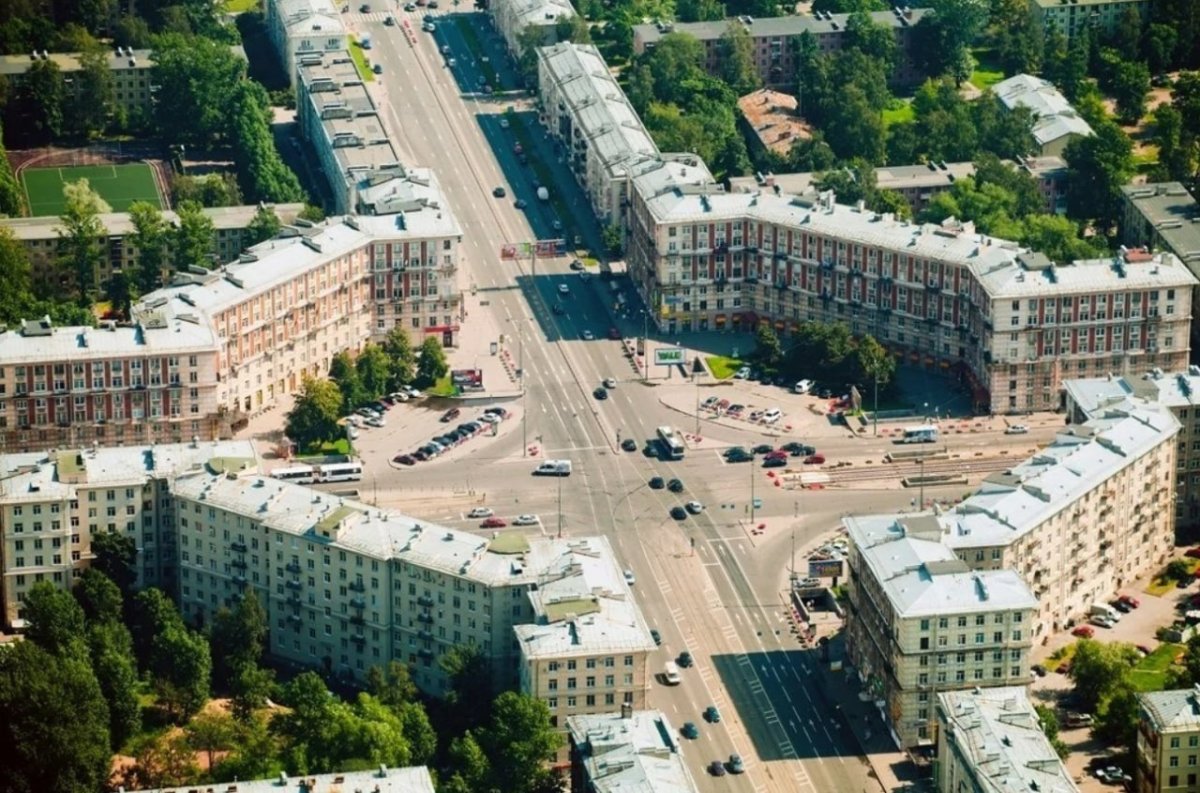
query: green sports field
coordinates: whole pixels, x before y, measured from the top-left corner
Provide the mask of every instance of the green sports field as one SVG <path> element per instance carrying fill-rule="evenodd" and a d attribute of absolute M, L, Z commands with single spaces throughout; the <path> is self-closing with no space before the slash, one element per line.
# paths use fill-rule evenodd
<path fill-rule="evenodd" d="M 117 212 L 126 211 L 133 201 L 146 201 L 161 208 L 162 204 L 150 166 L 143 163 L 136 164 L 37 168 L 29 168 L 22 171 L 21 175 L 31 214 L 35 216 L 61 215 L 65 207 L 63 184 L 87 178 L 91 187 Z"/>

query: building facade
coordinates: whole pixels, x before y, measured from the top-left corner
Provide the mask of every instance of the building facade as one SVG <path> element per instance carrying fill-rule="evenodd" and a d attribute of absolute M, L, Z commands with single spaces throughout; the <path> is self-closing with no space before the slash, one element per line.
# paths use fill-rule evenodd
<path fill-rule="evenodd" d="M 1113 33 L 1128 8 L 1139 13 L 1143 26 L 1149 22 L 1151 6 L 1150 0 L 1030 0 L 1030 8 L 1034 19 L 1044 29 L 1057 28 L 1068 40 L 1085 27 L 1101 35 Z"/>
<path fill-rule="evenodd" d="M 711 22 L 642 24 L 634 26 L 634 54 L 639 55 L 652 48 L 666 35 L 679 32 L 696 38 L 703 46 L 704 56 L 702 64 L 708 73 L 718 77 L 722 72 L 724 56 L 723 39 L 731 27 L 742 27 L 752 40 L 752 54 L 758 74 L 766 87 L 780 90 L 795 86 L 796 67 L 795 52 L 803 34 L 808 33 L 822 54 L 834 54 L 843 47 L 850 15 L 816 12 L 810 15 L 763 18 L 744 16 Z M 869 12 L 873 22 L 892 31 L 896 43 L 897 61 L 890 76 L 892 84 L 906 85 L 919 82 L 924 76 L 918 67 L 914 52 L 915 38 L 912 30 L 928 10 L 896 7 L 889 11 Z"/>
<path fill-rule="evenodd" d="M 342 21 L 338 8 L 332 0 L 268 0 L 265 4 L 265 22 L 268 33 L 280 63 L 290 84 L 297 85 L 297 70 L 299 62 L 306 57 L 337 53 L 346 49 L 347 31 Z"/>
<path fill-rule="evenodd" d="M 61 240 L 61 220 L 56 216 L 0 219 L 0 227 L 7 228 L 24 247 L 29 257 L 33 277 L 41 282 L 56 280 L 65 288 L 74 288 L 74 276 L 70 273 L 64 273 L 58 263 Z M 136 266 L 138 251 L 131 238 L 135 231 L 129 213 L 102 213 L 98 218 L 105 231 L 100 243 L 106 254 L 95 269 L 95 286 L 99 291 L 114 273 L 120 271 L 129 272 Z M 235 260 L 251 242 L 247 230 L 260 207 L 248 205 L 231 207 L 203 208 L 203 214 L 213 223 L 214 233 L 211 253 L 219 263 Z M 274 205 L 270 207 L 283 224 L 291 224 L 305 207 L 302 203 Z M 178 216 L 174 211 L 166 210 L 161 214 L 170 227 L 178 227 Z M 170 278 L 171 252 L 168 246 L 162 277 L 165 283 Z"/>
<path fill-rule="evenodd" d="M 221 785 L 223 793 L 345 793 L 352 790 L 361 793 L 435 793 L 432 775 L 425 766 L 390 768 L 381 765 L 378 769 L 367 771 L 350 771 L 289 777 L 282 772 L 279 777 L 259 780 L 243 780 Z M 132 793 L 191 793 L 199 789 L 194 784 L 176 788 L 157 788 Z"/>
<path fill-rule="evenodd" d="M 1025 686 L 982 688 L 941 693 L 937 696 L 937 756 L 934 775 L 936 789 L 941 793 L 967 793 L 1004 789 L 1038 791 L 1049 793 L 1078 793 L 1078 788 L 1043 731 L 1039 717 L 1026 695 Z"/>
<path fill-rule="evenodd" d="M 1200 686 L 1194 688 L 1142 693 L 1137 696 L 1140 704 L 1136 746 L 1136 771 L 1133 789 L 1137 793 L 1180 793 L 1197 789 L 1200 781 L 1197 759 L 1200 754 Z"/>
<path fill-rule="evenodd" d="M 936 702 L 940 692 L 983 687 L 1026 685 L 1030 678 L 1029 658 L 1037 600 L 1014 570 L 974 570 L 940 540 L 940 529 L 930 516 L 911 515 L 899 517 L 845 518 L 851 542 L 849 561 L 849 606 L 847 612 L 847 651 L 861 681 L 874 700 L 894 739 L 903 747 L 930 746 L 936 744 Z"/>
<path fill-rule="evenodd" d="M 539 46 L 548 46 L 557 42 L 557 27 L 559 22 L 569 20 L 576 15 L 573 5 L 567 0 L 493 0 L 487 5 L 493 24 L 504 40 L 509 51 L 514 57 L 519 59 L 523 50 L 522 41 L 530 38 L 526 31 L 535 30 L 539 32 Z"/>
<path fill-rule="evenodd" d="M 156 88 L 152 80 L 153 63 L 150 57 L 152 50 L 119 47 L 105 54 L 106 63 L 113 78 L 114 97 L 116 105 L 127 113 L 149 113 Z M 81 71 L 80 53 L 53 53 L 35 51 L 29 54 L 0 56 L 0 74 L 7 78 L 10 90 L 21 84 L 32 64 L 40 60 L 53 62 L 63 76 L 69 93 L 76 90 L 72 75 Z"/>
<path fill-rule="evenodd" d="M 625 706 L 618 712 L 572 716 L 567 722 L 571 771 L 571 793 L 616 793 L 627 790 L 653 790 L 657 793 L 693 793 L 699 789 L 683 760 L 681 748 L 676 737 L 678 733 L 660 711 L 638 710 Z"/>

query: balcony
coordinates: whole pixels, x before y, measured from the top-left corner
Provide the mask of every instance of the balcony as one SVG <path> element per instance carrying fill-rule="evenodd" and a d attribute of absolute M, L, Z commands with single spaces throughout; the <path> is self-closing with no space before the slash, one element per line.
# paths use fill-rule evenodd
<path fill-rule="evenodd" d="M 365 618 L 360 615 L 353 615 L 349 620 L 352 625 L 361 626 L 365 625 Z"/>
<path fill-rule="evenodd" d="M 248 550 L 247 545 L 243 542 L 232 542 L 230 548 L 236 553 L 244 553 Z"/>
<path fill-rule="evenodd" d="M 360 646 L 365 645 L 366 638 L 365 636 L 357 634 L 350 636 L 352 642 Z"/>
<path fill-rule="evenodd" d="M 423 612 L 417 615 L 417 621 L 432 624 L 434 618 L 432 614 Z"/>
<path fill-rule="evenodd" d="M 427 628 L 423 628 L 418 631 L 418 637 L 424 640 L 432 640 L 433 636 L 432 631 Z"/>
<path fill-rule="evenodd" d="M 433 598 L 429 596 L 421 596 L 417 598 L 417 605 L 424 607 L 432 607 L 434 604 Z"/>
<path fill-rule="evenodd" d="M 365 592 L 365 586 L 364 582 L 360 580 L 357 580 L 350 583 L 348 587 L 350 591 L 357 592 Z"/>
<path fill-rule="evenodd" d="M 235 559 L 230 562 L 232 567 L 242 569 L 246 569 L 247 565 L 246 561 L 242 559 Z"/>
<path fill-rule="evenodd" d="M 299 579 L 292 579 L 285 582 L 285 586 L 289 589 L 298 591 L 303 587 Z"/>
<path fill-rule="evenodd" d="M 285 568 L 287 571 L 298 575 L 301 571 L 300 563 L 292 562 L 287 564 Z"/>
<path fill-rule="evenodd" d="M 359 597 L 355 597 L 350 599 L 350 606 L 355 609 L 361 610 L 365 608 L 366 603 L 364 598 Z"/>

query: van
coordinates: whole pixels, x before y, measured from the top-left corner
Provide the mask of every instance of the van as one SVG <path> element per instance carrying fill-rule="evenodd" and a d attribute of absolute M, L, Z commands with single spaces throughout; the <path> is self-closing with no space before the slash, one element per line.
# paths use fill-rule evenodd
<path fill-rule="evenodd" d="M 664 682 L 668 685 L 679 685 L 682 681 L 680 671 L 678 665 L 673 661 L 667 661 L 664 667 Z"/>
<path fill-rule="evenodd" d="M 814 384 L 812 380 L 808 379 L 804 379 L 797 382 L 793 385 L 793 392 L 796 394 L 807 394 L 811 391 Z"/>
<path fill-rule="evenodd" d="M 1097 602 L 1092 604 L 1089 614 L 1089 616 L 1097 616 L 1104 617 L 1114 623 L 1118 622 L 1120 618 L 1120 613 L 1114 608 L 1106 603 L 1101 602 Z"/>
<path fill-rule="evenodd" d="M 572 465 L 570 460 L 546 460 L 540 464 L 534 472 L 534 475 L 553 476 L 570 476 L 572 469 Z"/>
<path fill-rule="evenodd" d="M 776 407 L 765 411 L 762 417 L 763 422 L 771 424 L 778 422 L 782 416 L 782 413 L 780 409 Z"/>

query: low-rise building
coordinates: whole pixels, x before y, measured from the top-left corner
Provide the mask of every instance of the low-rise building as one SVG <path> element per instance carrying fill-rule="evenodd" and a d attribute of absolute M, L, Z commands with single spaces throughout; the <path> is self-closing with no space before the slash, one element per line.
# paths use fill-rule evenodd
<path fill-rule="evenodd" d="M 943 793 L 964 793 L 968 791 L 1041 791 L 1045 793 L 1078 793 L 1078 788 L 1043 731 L 1039 716 L 1027 698 L 1025 686 L 980 688 L 939 693 L 937 699 L 937 756 L 934 777 L 937 790 Z"/>
<path fill-rule="evenodd" d="M 347 32 L 334 0 L 268 0 L 265 4 L 265 21 L 267 32 L 290 85 L 298 85 L 297 72 L 299 63 L 306 58 L 333 55 L 347 48 Z"/>
<path fill-rule="evenodd" d="M 572 716 L 567 721 L 571 767 L 571 793 L 617 793 L 634 790 L 652 790 L 656 793 L 694 793 L 698 788 L 683 759 L 676 731 L 662 712 L 653 710 L 637 710 L 624 705 L 619 712 Z"/>
<path fill-rule="evenodd" d="M 150 57 L 153 50 L 118 47 L 105 53 L 105 60 L 113 79 L 114 98 L 117 106 L 128 113 L 149 114 L 156 87 L 152 79 L 153 62 Z M 0 75 L 8 79 L 9 91 L 22 84 L 30 67 L 39 60 L 53 62 L 64 78 L 69 95 L 77 90 L 73 75 L 83 70 L 79 53 L 53 53 L 37 50 L 28 54 L 13 54 L 0 56 Z"/>
<path fill-rule="evenodd" d="M 1140 693 L 1136 751 L 1137 768 L 1133 790 L 1137 793 L 1170 793 L 1194 790 L 1200 785 L 1200 772 L 1195 761 L 1200 751 L 1200 685 L 1192 688 Z"/>
<path fill-rule="evenodd" d="M 494 26 L 503 38 L 510 53 L 519 58 L 523 51 L 523 40 L 528 41 L 527 31 L 536 30 L 540 32 L 539 46 L 550 46 L 558 41 L 557 29 L 559 22 L 570 20 L 577 13 L 569 0 L 492 0 L 488 7 Z"/>
<path fill-rule="evenodd" d="M 178 584 L 178 537 L 170 484 L 175 476 L 211 462 L 221 470 L 238 471 L 258 465 L 252 441 L 231 441 L 115 447 L 86 445 L 43 452 L 0 455 L 0 557 L 3 579 L 0 592 L 5 630 L 25 628 L 24 600 L 30 587 L 45 580 L 68 592 L 93 559 L 92 539 L 101 533 L 117 533 L 134 541 L 137 550 L 136 567 L 138 587 L 155 586 L 174 593 Z"/>
<path fill-rule="evenodd" d="M 797 141 L 811 137 L 812 128 L 797 114 L 798 101 L 795 96 L 763 88 L 739 98 L 738 103 L 742 121 L 749 130 L 751 143 L 760 151 L 785 156 Z"/>
<path fill-rule="evenodd" d="M 847 627 L 847 651 L 861 681 L 875 701 L 895 740 L 903 747 L 934 745 L 937 696 L 941 692 L 979 687 L 1026 685 L 1030 678 L 1029 655 L 1034 637 L 1033 623 L 1038 601 L 1016 571 L 1003 569 L 973 569 L 941 540 L 941 530 L 935 517 L 928 515 L 846 517 L 844 521 L 851 541 Z"/>
<path fill-rule="evenodd" d="M 345 793 L 352 790 L 361 793 L 434 793 L 433 779 L 426 767 L 389 768 L 381 765 L 378 769 L 367 771 L 354 771 L 304 775 L 299 777 L 289 777 L 285 774 L 270 779 L 237 781 L 219 786 L 224 793 Z M 130 793 L 193 793 L 199 789 L 195 784 L 174 788 L 157 788 Z"/>
<path fill-rule="evenodd" d="M 1010 111 L 1017 107 L 1026 108 L 1032 113 L 1034 121 L 1032 131 L 1041 156 L 1062 157 L 1070 141 L 1093 134 L 1091 127 L 1056 88 L 1046 80 L 1027 74 L 1019 74 L 1004 80 L 992 87 L 992 91 L 1005 109 Z"/>
<path fill-rule="evenodd" d="M 1122 216 L 1120 226 L 1122 241 L 1126 246 L 1169 251 L 1182 260 L 1194 275 L 1200 276 L 1200 205 L 1180 182 L 1122 186 Z M 1194 340 L 1200 329 L 1193 328 Z"/>
<path fill-rule="evenodd" d="M 1068 40 L 1085 28 L 1102 37 L 1113 33 L 1129 8 L 1137 12 L 1143 25 L 1150 22 L 1151 0 L 1031 0 L 1030 8 L 1035 21 L 1042 29 L 1057 28 Z"/>
<path fill-rule="evenodd" d="M 731 27 L 742 27 L 751 39 L 754 64 L 763 84 L 770 88 L 782 90 L 795 85 L 797 67 L 795 53 L 802 36 L 807 33 L 822 54 L 836 54 L 844 45 L 850 14 L 816 12 L 807 15 L 758 18 L 745 15 L 723 20 L 688 23 L 663 22 L 634 25 L 634 54 L 639 55 L 652 48 L 666 35 L 681 33 L 699 40 L 704 50 L 703 66 L 710 75 L 721 75 L 725 56 L 724 41 Z M 918 66 L 914 51 L 916 40 L 912 30 L 928 10 L 896 7 L 889 11 L 869 11 L 872 21 L 892 31 L 896 44 L 897 59 L 890 77 L 892 84 L 906 85 L 919 82 L 924 76 Z"/>
<path fill-rule="evenodd" d="M 20 218 L 0 218 L 0 227 L 7 228 L 24 247 L 29 257 L 33 277 L 43 283 L 56 279 L 65 289 L 74 287 L 74 273 L 66 272 L 58 264 L 61 241 L 61 219 L 55 216 Z M 95 268 L 95 286 L 99 291 L 116 271 L 131 272 L 136 266 L 138 251 L 132 239 L 135 230 L 130 214 L 126 212 L 101 213 L 97 218 L 105 231 L 100 243 L 106 255 Z M 254 205 L 204 208 L 203 213 L 213 223 L 214 233 L 211 254 L 217 263 L 235 260 L 250 243 L 248 228 L 260 207 Z M 303 209 L 303 203 L 273 205 L 271 208 L 283 224 L 291 224 Z M 178 216 L 173 210 L 164 210 L 161 215 L 168 225 L 178 227 Z M 172 261 L 168 246 L 162 277 L 164 281 L 169 280 Z"/>
<path fill-rule="evenodd" d="M 1112 408 L 1127 403 L 1150 402 L 1169 410 L 1182 426 L 1176 441 L 1175 480 L 1175 518 L 1177 528 L 1190 528 L 1200 523 L 1200 367 L 1193 365 L 1182 371 L 1172 372 L 1154 371 L 1139 377 L 1110 376 L 1084 379 L 1072 379 L 1064 382 L 1064 408 L 1069 422 L 1082 423 Z"/>

